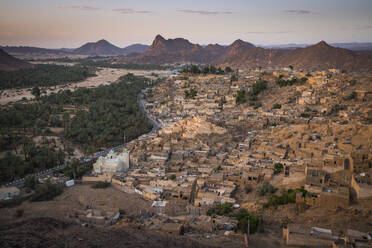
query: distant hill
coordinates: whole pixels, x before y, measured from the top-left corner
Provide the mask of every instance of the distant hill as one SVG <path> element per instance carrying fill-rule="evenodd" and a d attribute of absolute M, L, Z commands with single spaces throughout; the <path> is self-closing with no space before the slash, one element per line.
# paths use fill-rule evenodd
<path fill-rule="evenodd" d="M 101 40 L 96 42 L 89 42 L 78 48 L 71 48 L 49 49 L 36 47 L 22 46 L 4 46 L 0 47 L 2 49 L 8 53 L 13 54 L 64 54 L 68 55 L 73 54 L 94 56 L 101 55 L 127 55 L 132 53 L 136 53 L 140 54 L 147 50 L 150 47 L 147 45 L 139 44 L 135 44 L 122 48 L 120 48 L 112 44 L 105 40 Z"/>
<path fill-rule="evenodd" d="M 15 70 L 28 68 L 32 68 L 33 66 L 33 65 L 29 63 L 16 58 L 10 55 L 1 49 L 0 50 L 0 70 L 10 71 Z"/>
<path fill-rule="evenodd" d="M 314 45 L 304 48 L 300 48 L 283 53 L 278 56 L 273 57 L 273 64 L 279 66 L 287 66 L 292 65 L 297 68 L 302 68 L 310 70 L 314 70 L 332 68 L 344 69 L 352 71 L 366 71 L 371 70 L 372 66 L 372 58 L 367 54 L 359 53 L 346 49 L 334 47 L 329 45 L 326 42 L 322 41 Z"/>
<path fill-rule="evenodd" d="M 372 50 L 372 42 L 354 42 L 350 43 L 329 43 L 330 46 L 348 49 L 354 51 L 361 51 Z M 309 46 L 312 44 L 301 44 L 289 43 L 291 44 L 271 45 L 264 45 L 261 47 L 266 48 L 283 49 L 287 49 L 304 48 Z"/>
<path fill-rule="evenodd" d="M 60 54 L 72 52 L 62 49 L 49 49 L 36 47 L 22 46 L 1 46 L 0 49 L 2 49 L 6 52 L 12 54 L 33 54 L 31 53 L 37 54 Z"/>
<path fill-rule="evenodd" d="M 148 45 L 138 44 L 132 44 L 134 45 L 130 45 L 126 47 L 122 48 L 122 55 L 126 55 L 134 53 L 136 53 L 140 54 L 146 51 L 149 47 Z"/>
<path fill-rule="evenodd" d="M 118 55 L 122 54 L 122 49 L 114 45 L 103 39 L 96 42 L 89 42 L 80 47 L 73 50 L 74 54 L 89 55 Z"/>

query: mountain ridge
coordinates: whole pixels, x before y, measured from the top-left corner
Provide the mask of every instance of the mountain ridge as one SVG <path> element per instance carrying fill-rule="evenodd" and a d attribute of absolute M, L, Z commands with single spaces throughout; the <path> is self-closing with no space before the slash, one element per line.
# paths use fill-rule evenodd
<path fill-rule="evenodd" d="M 1 49 L 0 50 L 0 70 L 9 71 L 23 69 L 32 68 L 33 66 L 33 65 L 27 62 L 21 60 L 10 55 Z"/>

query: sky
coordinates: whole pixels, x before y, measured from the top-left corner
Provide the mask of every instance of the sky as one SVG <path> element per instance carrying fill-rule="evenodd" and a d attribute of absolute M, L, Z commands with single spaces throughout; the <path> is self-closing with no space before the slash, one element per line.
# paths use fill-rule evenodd
<path fill-rule="evenodd" d="M 165 38 L 185 38 L 194 43 L 203 44 L 217 43 L 225 45 L 231 44 L 235 39 L 241 39 L 259 45 L 268 45 L 293 43 L 302 44 L 311 44 L 324 40 L 329 43 L 338 42 L 372 42 L 372 0 L 224 0 L 138 0 L 134 1 L 120 0 L 0 0 L 0 45 L 14 45 L 33 46 L 51 48 L 76 48 L 89 41 L 105 39 L 121 48 L 134 43 L 151 44 L 156 35 L 160 34 Z"/>

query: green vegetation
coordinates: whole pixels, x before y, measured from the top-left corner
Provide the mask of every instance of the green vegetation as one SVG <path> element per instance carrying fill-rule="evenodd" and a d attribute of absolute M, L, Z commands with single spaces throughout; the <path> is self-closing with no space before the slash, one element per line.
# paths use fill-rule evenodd
<path fill-rule="evenodd" d="M 253 188 L 252 185 L 248 184 L 244 186 L 244 190 L 246 194 L 250 194 L 248 193 L 252 192 Z"/>
<path fill-rule="evenodd" d="M 225 71 L 226 73 L 230 73 L 234 70 L 230 69 L 232 68 L 228 66 L 226 68 L 225 66 Z"/>
<path fill-rule="evenodd" d="M 272 108 L 273 109 L 281 109 L 281 104 L 275 103 Z"/>
<path fill-rule="evenodd" d="M 354 91 L 348 96 L 347 96 L 345 100 L 352 100 L 356 98 L 357 97 L 357 93 Z"/>
<path fill-rule="evenodd" d="M 243 90 L 238 90 L 237 93 L 236 98 L 236 102 L 237 104 L 241 104 L 246 102 L 245 93 L 245 91 Z"/>
<path fill-rule="evenodd" d="M 295 78 L 287 80 L 281 79 L 281 77 L 279 77 L 277 81 L 277 84 L 281 87 L 290 86 L 298 84 L 303 84 L 307 82 L 308 80 L 307 76 L 300 79 Z"/>
<path fill-rule="evenodd" d="M 34 68 L 15 71 L 0 71 L 0 90 L 4 89 L 21 87 L 46 86 L 51 86 L 81 81 L 87 78 L 87 77 L 94 76 L 94 69 L 80 66 L 66 66 L 46 64 L 42 64 L 34 67 Z"/>
<path fill-rule="evenodd" d="M 248 220 L 249 222 L 249 232 L 250 234 L 254 233 L 259 230 L 262 230 L 263 228 L 263 223 L 261 219 L 256 215 L 252 214 L 249 214 L 247 210 L 243 208 L 241 208 L 235 215 L 235 217 L 238 221 L 238 227 L 241 232 L 246 233 L 247 233 L 248 229 Z"/>
<path fill-rule="evenodd" d="M 262 222 L 258 216 L 251 214 L 248 213 L 246 209 L 242 208 L 236 211 L 233 210 L 233 205 L 230 203 L 222 203 L 208 209 L 207 214 L 208 215 L 210 216 L 215 215 L 226 216 L 237 219 L 238 221 L 238 227 L 241 232 L 246 233 L 247 233 L 248 227 L 248 220 L 250 223 L 250 233 L 253 233 L 257 231 L 261 224 L 262 227 Z"/>
<path fill-rule="evenodd" d="M 191 99 L 189 98 L 194 99 L 197 94 L 197 91 L 195 89 L 191 89 L 189 90 L 185 90 L 185 97 Z"/>
<path fill-rule="evenodd" d="M 175 180 L 176 179 L 176 175 L 173 174 L 169 176 L 170 181 L 171 180 Z"/>
<path fill-rule="evenodd" d="M 236 74 L 232 74 L 230 78 L 230 82 L 234 82 L 238 81 L 238 75 Z"/>
<path fill-rule="evenodd" d="M 230 203 L 223 203 L 221 204 L 217 204 L 216 206 L 212 207 L 207 211 L 207 215 L 211 216 L 212 215 L 220 215 L 232 217 L 233 207 L 234 206 Z"/>
<path fill-rule="evenodd" d="M 146 64 L 126 63 L 122 63 L 114 58 L 114 59 L 109 58 L 105 57 L 95 56 L 91 56 L 93 57 L 84 58 L 80 58 L 74 59 L 66 57 L 62 58 L 48 59 L 40 60 L 43 61 L 64 62 L 65 63 L 77 63 L 83 66 L 96 67 L 117 68 L 121 69 L 136 70 L 162 70 L 173 69 L 173 67 L 171 66 L 166 66 L 150 64 Z"/>
<path fill-rule="evenodd" d="M 268 82 L 264 80 L 261 80 L 261 79 L 257 81 L 252 85 L 252 90 L 250 94 L 252 96 L 256 96 L 260 93 L 264 91 L 266 89 L 267 89 Z"/>
<path fill-rule="evenodd" d="M 283 164 L 279 163 L 275 163 L 273 168 L 274 172 L 274 174 L 278 174 L 282 172 L 284 167 L 283 168 Z"/>
<path fill-rule="evenodd" d="M 113 84 L 92 89 L 80 88 L 74 92 L 66 91 L 43 98 L 44 102 L 55 106 L 66 105 L 80 106 L 75 112 L 75 117 L 64 116 L 64 136 L 68 139 L 84 148 L 87 153 L 91 153 L 98 150 L 102 147 L 110 147 L 118 145 L 122 143 L 122 139 L 125 130 L 127 139 L 131 140 L 151 130 L 152 126 L 143 116 L 137 103 L 137 95 L 147 84 L 147 78 L 138 77 L 128 74 L 120 79 L 119 83 Z"/>
<path fill-rule="evenodd" d="M 205 75 L 210 74 L 219 75 L 223 75 L 227 73 L 221 68 L 217 68 L 214 66 L 210 65 L 202 66 L 192 64 L 190 65 L 186 65 L 186 66 L 182 68 L 181 73 L 199 74 L 203 74 Z M 230 67 L 229 66 L 228 70 L 232 71 Z"/>
<path fill-rule="evenodd" d="M 277 188 L 276 188 L 272 185 L 267 182 L 264 182 L 262 186 L 257 188 L 257 193 L 259 196 L 263 196 L 271 194 L 274 194 L 277 190 Z"/>
<path fill-rule="evenodd" d="M 281 195 L 269 195 L 268 198 L 268 202 L 263 205 L 265 208 L 273 206 L 281 205 L 285 205 L 291 203 L 295 203 L 296 201 L 296 195 L 298 192 L 302 193 L 303 197 L 307 195 L 307 191 L 302 187 L 294 190 L 292 189 L 288 189 L 287 191 L 283 189 L 280 194 Z"/>
<path fill-rule="evenodd" d="M 37 186 L 39 182 L 34 175 L 30 175 L 26 177 L 25 178 L 24 186 L 27 188 L 34 189 L 32 190 L 36 189 L 36 185 Z"/>
<path fill-rule="evenodd" d="M 27 104 L 16 104 L 9 106 L 0 106 L 0 147 L 2 151 L 15 151 L 12 153 L 8 152 L 0 161 L 0 183 L 11 181 L 23 177 L 24 175 L 44 170 L 63 163 L 65 158 L 65 152 L 72 153 L 70 145 L 65 146 L 65 151 L 56 147 L 56 141 L 42 138 L 42 144 L 35 144 L 31 138 L 36 136 L 57 135 L 62 141 L 66 140 L 80 146 L 86 154 L 90 154 L 101 149 L 116 146 L 122 143 L 124 130 L 128 141 L 150 131 L 152 126 L 143 115 L 137 103 L 137 95 L 141 89 L 147 87 L 148 79 L 127 74 L 117 83 L 92 89 L 80 88 L 73 92 L 69 90 L 62 91 L 48 96 L 42 96 L 35 102 Z M 62 133 L 52 133 L 50 127 L 59 127 L 64 129 Z M 82 168 L 77 168 L 75 174 L 82 174 Z"/>
<path fill-rule="evenodd" d="M 39 88 L 40 87 L 35 86 L 37 87 L 32 88 L 31 94 L 35 96 L 37 98 L 39 98 L 41 94 L 41 92 Z"/>
<path fill-rule="evenodd" d="M 62 185 L 52 184 L 49 182 L 46 183 L 37 185 L 36 189 L 35 194 L 32 195 L 30 201 L 46 201 L 53 200 L 56 196 L 60 195 L 63 191 L 63 187 Z"/>
<path fill-rule="evenodd" d="M 100 182 L 102 181 L 98 182 L 91 187 L 97 189 L 102 189 L 107 188 L 111 186 L 111 183 L 104 181 L 106 182 Z"/>
<path fill-rule="evenodd" d="M 51 168 L 64 162 L 65 154 L 61 149 L 57 150 L 44 145 L 42 146 L 36 146 L 33 142 L 29 142 L 23 145 L 23 158 L 17 155 L 14 155 L 9 152 L 6 153 L 5 156 L 0 159 L 0 183 L 12 181 L 16 179 L 21 178 L 28 174 L 33 173 Z"/>
<path fill-rule="evenodd" d="M 261 102 L 258 102 L 254 103 L 254 109 L 258 109 L 258 108 L 262 107 L 262 103 Z"/>
<path fill-rule="evenodd" d="M 84 175 L 89 172 L 92 171 L 93 167 L 93 162 L 91 162 L 87 164 L 80 164 L 80 163 L 77 159 L 73 159 L 71 163 L 71 165 L 65 167 L 63 170 L 57 172 L 63 173 L 65 176 L 70 178 L 71 179 L 81 179 L 83 176 Z"/>

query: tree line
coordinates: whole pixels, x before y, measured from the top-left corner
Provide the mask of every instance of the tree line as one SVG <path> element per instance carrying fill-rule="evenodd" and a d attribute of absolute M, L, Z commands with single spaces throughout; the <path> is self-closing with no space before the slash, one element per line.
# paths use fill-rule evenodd
<path fill-rule="evenodd" d="M 15 88 L 39 86 L 52 86 L 69 83 L 78 82 L 84 80 L 88 77 L 94 76 L 95 69 L 77 65 L 75 66 L 67 66 L 47 64 L 40 64 L 32 68 L 27 69 L 23 69 L 16 71 L 0 71 L 0 90 L 4 89 Z"/>

